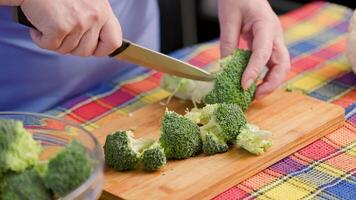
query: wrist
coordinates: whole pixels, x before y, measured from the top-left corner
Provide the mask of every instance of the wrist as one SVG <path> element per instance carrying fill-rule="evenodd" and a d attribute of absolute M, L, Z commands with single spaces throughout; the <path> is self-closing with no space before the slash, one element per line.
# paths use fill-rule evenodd
<path fill-rule="evenodd" d="M 0 5 L 7 6 L 20 6 L 22 4 L 24 0 L 0 0 Z"/>

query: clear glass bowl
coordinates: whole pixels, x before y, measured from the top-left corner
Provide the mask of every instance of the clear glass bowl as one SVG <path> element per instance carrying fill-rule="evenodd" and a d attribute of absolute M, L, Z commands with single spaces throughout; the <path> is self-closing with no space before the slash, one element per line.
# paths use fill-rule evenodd
<path fill-rule="evenodd" d="M 91 158 L 93 170 L 91 176 L 81 185 L 66 196 L 59 199 L 65 200 L 80 199 L 91 200 L 98 199 L 102 191 L 104 178 L 103 173 L 104 162 L 102 149 L 97 140 L 92 134 L 75 124 L 68 121 L 41 114 L 12 112 L 0 112 L 0 119 L 10 119 L 19 120 L 23 122 L 26 129 L 33 134 L 33 138 L 41 143 L 43 150 L 39 159 L 47 159 L 55 154 L 60 149 L 71 142 L 74 139 L 78 141 L 86 147 L 89 157 Z"/>

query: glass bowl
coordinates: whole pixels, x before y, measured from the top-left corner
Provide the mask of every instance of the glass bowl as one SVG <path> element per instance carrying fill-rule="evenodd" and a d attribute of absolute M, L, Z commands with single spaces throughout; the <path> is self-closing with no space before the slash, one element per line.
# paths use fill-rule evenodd
<path fill-rule="evenodd" d="M 75 124 L 71 122 L 42 114 L 13 112 L 0 112 L 0 119 L 12 119 L 22 121 L 26 130 L 33 134 L 33 138 L 41 143 L 43 150 L 40 156 L 40 160 L 48 159 L 54 155 L 62 148 L 74 139 L 84 145 L 92 162 L 92 168 L 93 170 L 89 178 L 77 188 L 70 193 L 60 199 L 64 200 L 81 199 L 91 200 L 98 199 L 102 191 L 104 178 L 103 173 L 104 162 L 102 149 L 97 140 L 92 134 Z"/>

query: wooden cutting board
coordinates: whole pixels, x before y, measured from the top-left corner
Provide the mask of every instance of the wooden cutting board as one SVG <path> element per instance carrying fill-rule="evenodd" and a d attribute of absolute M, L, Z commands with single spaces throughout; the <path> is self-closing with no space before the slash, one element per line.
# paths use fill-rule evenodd
<path fill-rule="evenodd" d="M 249 121 L 258 125 L 261 129 L 270 130 L 272 134 L 273 146 L 264 154 L 259 157 L 233 147 L 226 153 L 211 156 L 201 155 L 189 159 L 177 161 L 170 161 L 164 169 L 158 172 L 150 173 L 139 171 L 126 172 L 124 173 L 106 169 L 103 199 L 110 197 L 117 197 L 125 199 L 205 199 L 213 197 L 234 185 L 253 175 L 308 144 L 343 125 L 344 117 L 344 111 L 341 107 L 311 98 L 298 93 L 289 93 L 282 91 L 276 91 L 271 95 L 259 101 L 255 101 L 250 107 L 246 113 Z M 152 137 L 156 139 L 159 137 L 159 128 L 160 120 L 165 109 L 162 103 L 156 103 L 145 107 L 135 112 L 131 116 L 114 119 L 106 126 L 94 132 L 102 145 L 105 141 L 106 135 L 119 129 L 136 129 L 135 137 Z M 190 105 L 186 102 L 173 99 L 168 108 L 184 114 L 185 108 Z"/>

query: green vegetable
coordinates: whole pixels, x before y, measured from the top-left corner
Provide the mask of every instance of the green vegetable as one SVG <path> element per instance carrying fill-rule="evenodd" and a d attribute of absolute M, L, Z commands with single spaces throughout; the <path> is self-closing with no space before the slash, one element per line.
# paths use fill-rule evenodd
<path fill-rule="evenodd" d="M 186 112 L 188 113 L 184 116 L 192 121 L 203 126 L 200 127 L 203 144 L 203 150 L 207 155 L 211 155 L 217 153 L 226 152 L 228 149 L 228 143 L 234 142 L 240 130 L 247 122 L 243 112 L 237 105 L 233 104 L 209 104 L 201 109 L 195 108 L 190 112 Z"/>
<path fill-rule="evenodd" d="M 26 131 L 23 126 L 22 122 L 13 120 L 0 119 L 0 175 L 10 170 L 15 172 L 19 172 L 23 171 L 27 168 L 32 166 L 36 164 L 39 159 L 39 155 L 41 151 L 41 147 L 39 143 L 32 138 L 32 134 Z"/>
<path fill-rule="evenodd" d="M 193 103 L 199 103 L 204 102 L 205 104 L 228 103 L 236 104 L 241 107 L 242 110 L 246 110 L 253 99 L 256 89 L 256 85 L 255 81 L 248 90 L 244 91 L 241 85 L 241 81 L 243 73 L 248 63 L 251 53 L 250 51 L 238 49 L 232 54 L 222 60 L 220 70 L 214 73 L 217 75 L 213 82 L 203 82 L 168 76 L 164 76 L 161 83 L 162 88 L 172 92 L 174 96 L 183 99 L 189 99 L 193 101 Z"/>
<path fill-rule="evenodd" d="M 9 172 L 4 175 L 0 180 L 0 199 L 3 200 L 48 200 L 52 199 L 52 194 L 45 186 L 41 177 L 36 170 L 32 169 L 28 169 L 20 173 L 14 172 Z"/>
<path fill-rule="evenodd" d="M 246 124 L 246 126 L 242 128 L 239 135 L 237 136 L 236 141 L 236 145 L 238 148 L 242 148 L 246 150 L 251 153 L 258 155 L 263 154 L 268 148 L 272 146 L 272 142 L 271 141 L 267 139 L 270 135 L 271 133 L 268 131 L 260 130 L 256 125 L 250 124 Z"/>
<path fill-rule="evenodd" d="M 105 159 L 107 164 L 114 169 L 121 171 L 131 170 L 138 167 L 140 163 L 142 151 L 152 145 L 154 141 L 150 139 L 134 139 L 132 131 L 119 131 L 114 133 L 107 136 L 104 148 Z"/>
<path fill-rule="evenodd" d="M 218 73 L 214 81 L 214 86 L 212 90 L 205 96 L 204 101 L 206 104 L 223 103 L 231 103 L 236 104 L 241 107 L 242 110 L 246 110 L 249 105 L 253 99 L 256 89 L 256 83 L 253 83 L 251 87 L 247 90 L 245 92 L 241 85 L 241 81 L 243 73 L 248 64 L 251 53 L 250 51 L 237 49 L 232 55 L 225 58 L 221 61 L 222 71 Z"/>
<path fill-rule="evenodd" d="M 160 145 L 159 143 L 155 143 L 143 151 L 142 155 L 142 159 L 143 167 L 146 171 L 155 171 L 160 169 L 166 165 L 166 157 L 164 151 L 164 150 Z"/>
<path fill-rule="evenodd" d="M 47 188 L 49 188 L 53 191 L 58 195 L 62 197 L 70 192 L 75 189 L 88 179 L 91 173 L 92 169 L 91 161 L 88 155 L 84 146 L 74 139 L 71 143 L 64 148 L 54 157 L 50 159 L 48 165 L 44 178 L 44 182 Z"/>
<path fill-rule="evenodd" d="M 201 141 L 199 127 L 188 119 L 172 111 L 166 111 L 161 122 L 161 135 L 159 141 L 161 145 L 164 149 L 167 159 L 185 159 L 195 155 L 201 151 L 202 143 Z"/>

